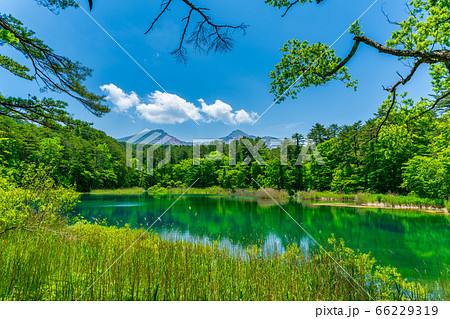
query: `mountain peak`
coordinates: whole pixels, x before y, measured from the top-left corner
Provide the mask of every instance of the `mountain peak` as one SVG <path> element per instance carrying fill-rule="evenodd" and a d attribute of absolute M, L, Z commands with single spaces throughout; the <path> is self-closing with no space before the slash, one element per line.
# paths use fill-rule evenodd
<path fill-rule="evenodd" d="M 241 130 L 235 130 L 225 137 L 223 137 L 220 139 L 228 143 L 229 142 L 233 140 L 238 140 L 244 137 L 251 138 L 255 138 L 255 136 L 250 135 L 246 133 Z"/>
<path fill-rule="evenodd" d="M 145 129 L 140 132 L 134 135 L 121 138 L 117 139 L 117 141 L 126 143 L 137 144 L 141 143 L 151 145 L 191 145 L 194 143 L 180 140 L 161 129 L 149 130 L 151 129 Z M 256 139 L 257 137 L 253 135 L 250 135 L 242 131 L 243 130 L 236 129 L 228 135 L 224 137 L 218 138 L 228 144 L 235 140 L 239 140 L 243 138 Z M 274 137 L 268 136 L 260 137 L 270 149 L 271 148 L 279 146 L 279 139 Z"/>
<path fill-rule="evenodd" d="M 140 144 L 138 143 L 146 144 L 151 145 L 149 144 L 156 145 L 192 145 L 192 143 L 180 140 L 161 129 L 151 130 L 147 128 L 134 135 L 121 138 L 117 139 L 117 141 L 122 142 L 134 144 Z"/>
<path fill-rule="evenodd" d="M 235 134 L 249 135 L 241 130 L 238 129 L 233 131 L 230 133 L 230 135 Z"/>

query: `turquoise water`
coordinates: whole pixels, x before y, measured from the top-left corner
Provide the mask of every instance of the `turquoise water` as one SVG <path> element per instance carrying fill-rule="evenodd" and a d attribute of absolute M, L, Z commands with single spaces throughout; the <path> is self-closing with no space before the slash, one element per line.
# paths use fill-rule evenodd
<path fill-rule="evenodd" d="M 397 267 L 404 276 L 412 280 L 437 281 L 443 273 L 447 280 L 450 273 L 450 216 L 444 215 L 384 209 L 323 206 L 314 206 L 308 203 L 286 202 L 281 205 L 304 229 L 303 230 L 277 205 L 271 200 L 259 200 L 252 198 L 238 198 L 229 196 L 185 195 L 173 204 L 179 195 L 154 197 L 147 195 L 132 196 L 124 195 L 82 195 L 81 201 L 75 211 L 89 220 L 106 219 L 109 225 L 123 226 L 127 223 L 132 227 L 148 227 L 153 223 L 152 229 L 168 239 L 198 241 L 209 244 L 216 240 L 236 254 L 242 254 L 246 247 L 257 244 L 266 252 L 283 252 L 287 245 L 297 243 L 305 253 L 318 247 L 311 237 L 322 245 L 326 245 L 327 238 L 334 234 L 336 238 L 343 238 L 347 246 L 363 252 L 370 252 L 381 265 L 391 265 Z M 160 220 L 156 219 L 167 210 Z M 306 234 L 305 229 L 311 236 Z"/>

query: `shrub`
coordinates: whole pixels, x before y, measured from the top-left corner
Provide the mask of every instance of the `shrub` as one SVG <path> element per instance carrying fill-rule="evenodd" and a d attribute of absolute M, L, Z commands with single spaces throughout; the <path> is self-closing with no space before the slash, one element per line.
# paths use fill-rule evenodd
<path fill-rule="evenodd" d="M 30 166 L 19 183 L 15 183 L 10 176 L 0 175 L 0 235 L 15 229 L 19 229 L 33 231 L 54 229 L 57 225 L 64 226 L 66 219 L 66 213 L 72 211 L 78 200 L 78 194 L 72 189 L 67 189 L 60 187 L 56 187 L 54 182 L 48 175 L 48 170 L 41 167 Z"/>

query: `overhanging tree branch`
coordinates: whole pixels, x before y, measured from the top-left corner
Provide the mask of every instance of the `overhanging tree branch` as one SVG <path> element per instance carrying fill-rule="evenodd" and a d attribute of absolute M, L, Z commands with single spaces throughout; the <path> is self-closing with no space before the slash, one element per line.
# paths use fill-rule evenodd
<path fill-rule="evenodd" d="M 168 9 L 172 2 L 172 0 L 168 0 L 167 2 L 161 4 L 162 9 L 158 15 L 157 16 L 152 23 L 150 27 L 145 33 L 146 34 L 152 30 L 156 23 L 160 18 Z"/>
<path fill-rule="evenodd" d="M 450 69 L 450 51 L 446 50 L 435 50 L 431 51 L 419 50 L 404 50 L 387 47 L 365 36 L 354 36 L 354 44 L 349 54 L 332 70 L 322 75 L 323 79 L 324 78 L 334 75 L 350 61 L 356 53 L 358 49 L 360 44 L 363 43 L 369 46 L 378 50 L 378 52 L 398 57 L 415 58 L 420 58 L 420 63 L 415 65 L 414 70 L 408 77 L 408 82 L 419 66 L 423 63 L 431 64 L 441 62 L 445 64 Z"/>
<path fill-rule="evenodd" d="M 338 64 L 338 66 L 323 76 L 325 78 L 331 76 L 337 72 L 348 63 L 355 54 L 360 44 L 363 43 L 378 50 L 381 53 L 387 54 L 399 57 L 418 58 L 410 72 L 406 78 L 402 78 L 391 87 L 384 89 L 392 94 L 392 101 L 381 123 L 377 126 L 375 135 L 367 141 L 370 141 L 378 136 L 383 126 L 384 126 L 395 104 L 396 100 L 397 89 L 400 85 L 404 85 L 410 81 L 418 69 L 423 64 L 432 64 L 440 62 L 444 63 L 450 72 L 450 51 L 446 50 L 435 50 L 431 51 L 417 50 L 403 50 L 387 47 L 364 36 L 356 36 L 354 39 L 354 44 L 350 52 L 344 60 Z M 450 92 L 444 94 L 435 101 L 431 107 L 420 114 L 409 120 L 415 119 L 434 109 L 442 99 L 450 95 Z"/>
<path fill-rule="evenodd" d="M 286 7 L 284 14 L 283 12 L 282 17 L 285 17 L 292 7 L 300 3 L 303 3 L 308 0 L 295 0 L 295 1 L 287 5 L 287 9 Z M 315 0 L 317 4 L 319 4 L 325 0 Z"/>
<path fill-rule="evenodd" d="M 7 34 L 7 38 L 3 37 L 0 44 L 7 44 L 21 53 L 30 61 L 31 67 L 22 66 L 9 58 L 3 56 L 0 60 L 0 66 L 9 71 L 13 74 L 27 80 L 35 80 L 42 85 L 42 89 L 65 94 L 77 100 L 94 115 L 99 116 L 109 112 L 109 108 L 104 104 L 105 100 L 103 96 L 92 93 L 83 84 L 87 77 L 91 75 L 92 70 L 84 66 L 79 62 L 74 62 L 67 58 L 57 54 L 41 40 L 34 37 L 34 33 L 23 26 L 21 22 L 10 15 L 0 15 L 0 31 Z M 66 103 L 43 98 L 41 102 L 35 98 L 24 99 L 0 96 L 0 106 L 1 114 L 15 118 L 20 118 L 53 128 L 61 128 L 62 125 L 73 126 L 82 124 L 83 122 L 72 119 L 65 110 Z"/>
<path fill-rule="evenodd" d="M 77 126 L 86 126 L 88 123 L 72 119 L 67 111 L 65 111 L 66 103 L 47 98 L 40 100 L 35 97 L 29 97 L 28 99 L 14 98 L 11 97 L 7 98 L 0 97 L 0 115 L 9 117 L 20 120 L 27 120 L 52 129 L 56 129 L 69 128 Z"/>
<path fill-rule="evenodd" d="M 89 92 L 81 83 L 92 73 L 92 70 L 83 66 L 78 62 L 73 62 L 67 58 L 56 54 L 40 40 L 31 37 L 32 33 L 25 29 L 20 27 L 12 17 L 0 16 L 0 28 L 11 32 L 18 41 L 17 44 L 10 44 L 26 56 L 32 63 L 34 73 L 34 77 L 39 79 L 44 83 L 45 87 L 53 91 L 66 94 L 76 99 L 92 113 L 98 117 L 105 113 L 109 112 L 109 108 L 101 103 L 105 102 L 103 96 L 98 96 Z"/>
<path fill-rule="evenodd" d="M 417 115 L 409 119 L 408 118 L 408 122 L 412 122 L 411 121 L 416 119 L 431 111 L 435 110 L 438 105 L 444 100 L 450 96 L 450 91 L 449 91 L 436 98 L 436 99 L 432 105 L 428 108 L 423 111 Z"/>
<path fill-rule="evenodd" d="M 182 62 L 187 62 L 187 51 L 184 45 L 190 45 L 198 51 L 207 53 L 214 52 L 218 53 L 230 51 L 233 48 L 234 40 L 232 36 L 235 31 L 240 31 L 245 34 L 247 25 L 243 24 L 235 25 L 215 23 L 207 13 L 210 9 L 200 7 L 188 0 L 179 0 L 188 7 L 188 11 L 186 15 L 182 20 L 184 24 L 178 47 L 170 53 Z M 160 19 L 169 9 L 175 0 L 164 0 L 161 4 L 161 10 L 152 22 L 150 28 L 144 33 L 146 34 L 153 30 L 156 24 Z M 194 13 L 198 18 L 195 26 L 191 30 L 191 25 L 194 21 Z M 188 36 L 189 31 L 190 35 Z"/>

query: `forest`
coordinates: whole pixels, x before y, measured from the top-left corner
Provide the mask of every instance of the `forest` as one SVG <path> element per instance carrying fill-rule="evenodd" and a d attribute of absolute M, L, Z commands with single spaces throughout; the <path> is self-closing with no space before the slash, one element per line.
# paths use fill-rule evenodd
<path fill-rule="evenodd" d="M 223 155 L 217 152 L 215 143 L 201 146 L 201 161 L 194 164 L 192 146 L 171 146 L 171 161 L 160 169 L 156 168 L 158 162 L 164 159 L 166 146 L 155 150 L 154 174 L 147 174 L 145 169 L 138 171 L 134 159 L 135 168 L 125 167 L 125 143 L 120 143 L 103 132 L 87 126 L 61 131 L 7 118 L 0 118 L 0 161 L 2 171 L 19 182 L 30 165 L 48 168 L 57 185 L 68 187 L 74 186 L 79 192 L 88 192 L 94 189 L 114 189 L 138 186 L 145 188 L 156 186 L 169 188 L 176 187 L 189 187 L 197 178 L 196 187 L 218 186 L 227 189 L 259 188 L 257 184 L 267 188 L 283 189 L 291 192 L 312 190 L 351 193 L 362 192 L 402 194 L 437 199 L 448 199 L 450 190 L 450 149 L 448 142 L 450 135 L 450 118 L 447 112 L 428 112 L 415 121 L 409 120 L 424 110 L 421 104 L 406 98 L 392 112 L 389 120 L 376 138 L 371 137 L 371 130 L 382 120 L 385 110 L 382 106 L 373 119 L 344 126 L 315 124 L 305 138 L 296 133 L 288 146 L 287 165 L 280 165 L 280 147 L 271 149 L 265 146 L 258 151 L 266 163 L 258 163 L 254 158 L 250 164 L 243 163 L 245 158 L 252 155 L 241 140 L 236 147 L 236 165 L 229 165 L 229 145 L 224 145 Z M 315 160 L 310 148 L 306 147 L 308 154 L 301 164 L 297 162 L 303 147 L 312 141 L 315 143 L 325 165 Z M 147 154 L 144 149 L 144 168 Z M 258 141 L 250 141 L 254 146 Z"/>

